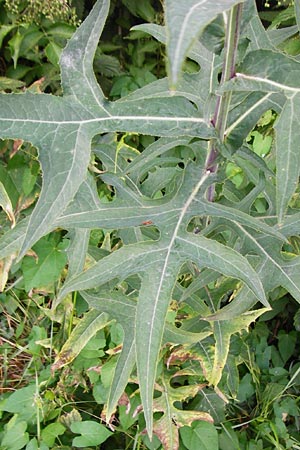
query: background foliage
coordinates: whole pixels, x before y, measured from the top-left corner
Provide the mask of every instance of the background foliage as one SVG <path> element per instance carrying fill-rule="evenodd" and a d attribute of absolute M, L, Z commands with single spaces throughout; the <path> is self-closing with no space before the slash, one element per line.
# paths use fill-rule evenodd
<path fill-rule="evenodd" d="M 1 238 L 1 413 L 0 444 L 3 449 L 95 448 L 204 449 L 279 449 L 300 448 L 298 332 L 299 270 L 298 189 L 299 159 L 297 155 L 299 42 L 295 7 L 268 12 L 262 16 L 268 29 L 267 35 L 258 19 L 252 2 L 245 1 L 237 59 L 238 72 L 245 75 L 227 83 L 220 78 L 222 63 L 225 28 L 220 15 L 206 28 L 180 69 L 188 44 L 188 35 L 181 48 L 176 36 L 166 52 L 161 2 L 111 2 L 108 19 L 98 48 L 93 33 L 103 25 L 104 11 L 86 24 L 80 41 L 71 40 L 58 68 L 62 50 L 75 31 L 75 16 L 36 15 L 35 23 L 28 24 L 12 6 L 26 7 L 25 3 L 1 4 L 1 88 L 5 93 L 26 91 L 20 96 L 2 96 L 1 136 L 19 139 L 2 141 L 0 174 Z M 219 118 L 217 95 L 225 99 L 229 90 L 231 99 L 224 141 L 221 124 L 212 127 L 207 118 Z M 166 26 L 177 31 L 182 22 L 172 23 L 176 1 L 167 2 Z M 174 67 L 166 67 L 177 91 L 170 97 L 164 61 L 167 51 Z M 92 5 L 77 3 L 77 21 L 85 19 Z M 105 95 L 115 103 L 108 103 L 95 82 L 92 69 L 93 44 L 96 52 L 93 69 Z M 22 252 L 24 258 L 14 259 L 20 249 L 30 215 L 32 219 Z M 71 170 L 67 167 L 74 148 L 80 159 Z M 216 144 L 219 157 L 206 166 Z M 75 53 L 81 49 L 87 51 L 84 61 Z M 224 4 L 214 11 L 208 22 L 224 9 Z M 145 428 L 151 434 L 153 416 L 153 442 L 149 441 Z M 175 57 L 178 47 L 182 53 L 177 66 Z M 148 325 L 149 318 L 154 322 L 154 335 Z M 136 341 L 138 373 L 134 367 Z M 83 129 L 92 116 L 96 123 Z M 208 202 L 207 192 L 213 192 L 213 202 Z M 90 158 L 88 140 L 93 137 Z M 227 1 L 226 11 L 236 2 Z M 52 93 L 59 98 L 46 96 L 41 92 Z M 57 145 L 64 158 L 55 153 Z M 101 290 L 86 290 L 101 285 Z M 86 164 L 90 173 L 85 180 Z M 220 140 L 215 144 L 216 129 Z M 50 147 L 54 158 L 48 158 Z"/>

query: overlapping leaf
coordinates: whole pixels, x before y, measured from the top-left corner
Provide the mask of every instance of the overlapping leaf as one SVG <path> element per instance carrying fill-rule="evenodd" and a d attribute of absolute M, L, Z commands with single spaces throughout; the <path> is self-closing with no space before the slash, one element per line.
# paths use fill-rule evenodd
<path fill-rule="evenodd" d="M 62 54 L 61 62 L 63 90 L 65 94 L 62 98 L 44 94 L 36 95 L 28 92 L 22 95 L 18 94 L 2 95 L 0 99 L 1 114 L 0 121 L 0 133 L 3 138 L 18 138 L 29 141 L 38 148 L 40 160 L 44 174 L 42 191 L 36 208 L 30 219 L 27 231 L 20 254 L 20 258 L 43 235 L 51 230 L 54 221 L 63 211 L 75 194 L 85 177 L 90 155 L 90 143 L 93 136 L 99 132 L 116 131 L 132 131 L 163 136 L 198 135 L 207 138 L 213 135 L 213 128 L 198 113 L 191 103 L 181 98 L 159 99 L 151 99 L 136 102 L 108 103 L 104 97 L 96 81 L 92 66 L 95 49 L 105 21 L 109 4 L 108 0 L 99 0 L 87 20 L 77 31 Z"/>
<path fill-rule="evenodd" d="M 155 412 L 162 412 L 163 414 L 161 418 L 155 422 L 154 428 L 154 432 L 160 439 L 166 450 L 171 450 L 179 448 L 179 428 L 185 425 L 190 426 L 194 420 L 203 420 L 212 423 L 213 421 L 212 417 L 208 413 L 200 411 L 184 411 L 175 407 L 175 402 L 182 402 L 189 398 L 193 397 L 206 386 L 204 385 L 195 385 L 181 386 L 174 389 L 171 385 L 172 376 L 167 376 L 163 374 L 160 379 L 160 383 L 156 385 L 156 389 L 161 392 L 161 396 L 155 399 L 153 408 Z M 188 371 L 181 371 L 183 373 L 173 374 L 173 378 L 177 375 L 188 375 Z"/>
<path fill-rule="evenodd" d="M 277 211 L 279 223 L 281 223 L 288 207 L 289 202 L 296 189 L 297 184 L 300 171 L 300 160 L 298 148 L 299 136 L 299 113 L 300 109 L 299 100 L 300 89 L 299 84 L 300 66 L 299 62 L 292 58 L 275 51 L 265 50 L 257 50 L 248 54 L 245 59 L 236 78 L 229 82 L 227 88 L 235 90 L 246 91 L 254 91 L 275 92 L 284 94 L 286 98 L 280 117 L 275 126 L 277 138 L 276 139 L 276 150 L 277 168 L 276 175 L 277 181 L 276 185 L 277 189 Z M 278 99 L 282 105 L 282 100 Z"/>
<path fill-rule="evenodd" d="M 143 221 L 150 221 L 160 228 L 161 234 L 159 241 L 147 241 L 125 246 L 102 259 L 91 268 L 69 279 L 61 290 L 60 298 L 74 290 L 85 290 L 99 286 L 117 278 L 120 281 L 138 272 L 142 280 L 135 321 L 135 336 L 138 374 L 141 381 L 141 393 L 146 419 L 150 430 L 152 425 L 152 397 L 159 351 L 162 342 L 165 319 L 168 307 L 180 268 L 185 261 L 193 261 L 200 267 L 208 267 L 229 276 L 243 280 L 262 303 L 267 304 L 260 282 L 250 264 L 238 253 L 212 240 L 186 232 L 186 228 L 191 218 L 196 215 L 226 216 L 228 221 L 239 220 L 245 225 L 280 238 L 271 228 L 243 213 L 237 213 L 229 208 L 208 203 L 203 196 L 209 183 L 210 174 L 205 172 L 198 179 L 201 168 L 191 164 L 187 169 L 172 198 L 153 201 L 132 195 L 125 200 L 116 201 L 115 206 L 101 205 L 97 210 L 84 212 L 71 205 L 72 214 L 67 212 L 57 221 L 61 226 L 98 227 L 110 227 L 117 223 L 119 228 L 142 225 Z M 118 190 L 122 190 L 121 184 Z"/>
<path fill-rule="evenodd" d="M 108 313 L 110 317 L 115 319 L 122 325 L 124 332 L 124 339 L 122 347 L 122 351 L 119 357 L 111 385 L 109 398 L 107 408 L 107 420 L 110 416 L 114 411 L 115 407 L 127 384 L 136 360 L 135 355 L 136 342 L 135 341 L 135 334 L 133 324 L 135 320 L 137 305 L 137 299 L 128 297 L 118 292 L 101 292 L 101 291 L 94 293 L 85 291 L 81 293 L 91 308 L 102 312 Z M 165 325 L 163 341 L 175 344 L 193 344 L 203 339 L 212 333 L 210 330 L 200 333 L 191 333 L 177 328 L 169 324 Z"/>
<path fill-rule="evenodd" d="M 167 310 L 175 291 L 179 271 L 184 264 L 191 263 L 199 268 L 207 268 L 244 282 L 245 302 L 234 301 L 227 309 L 208 318 L 217 337 L 216 355 L 210 382 L 217 384 L 228 353 L 230 335 L 244 327 L 245 322 L 220 323 L 224 318 L 233 317 L 233 304 L 242 309 L 258 300 L 268 307 L 265 292 L 280 284 L 298 298 L 300 290 L 297 280 L 298 260 L 284 261 L 280 254 L 283 237 L 280 229 L 276 229 L 236 208 L 207 202 L 205 195 L 207 188 L 217 180 L 201 163 L 199 138 L 216 138 L 210 119 L 210 104 L 217 80 L 215 57 L 194 39 L 216 15 L 225 11 L 239 1 L 189 0 L 185 2 L 166 0 L 167 43 L 172 87 L 176 82 L 187 51 L 202 67 L 198 74 L 184 74 L 175 96 L 170 96 L 164 79 L 112 104 L 107 101 L 96 81 L 92 67 L 94 52 L 108 12 L 109 0 L 98 0 L 89 16 L 70 41 L 61 58 L 63 97 L 30 94 L 0 95 L 0 135 L 4 138 L 18 138 L 32 142 L 38 149 L 43 172 L 43 188 L 37 205 L 29 220 L 22 221 L 0 241 L 0 250 L 5 257 L 20 250 L 20 258 L 42 236 L 56 227 L 72 229 L 69 253 L 69 274 L 56 302 L 74 290 L 85 290 L 105 285 L 105 293 L 92 298 L 92 293 L 82 292 L 92 308 L 102 309 L 104 324 L 107 320 L 106 313 L 120 322 L 124 328 L 125 338 L 112 385 L 110 399 L 110 414 L 116 404 L 136 361 L 147 428 L 152 433 L 153 392 L 160 348 L 166 334 L 178 340 L 180 332 L 165 326 Z M 281 220 L 295 188 L 286 181 L 295 182 L 299 173 L 299 158 L 295 150 L 298 134 L 299 63 L 269 50 L 250 54 L 245 58 L 244 76 L 230 82 L 224 89 L 268 92 L 234 97 L 227 134 L 246 134 L 262 112 L 271 106 L 281 112 L 283 93 L 289 96 L 277 128 L 281 135 L 278 145 L 287 147 L 288 165 L 282 153 L 277 159 L 278 211 Z M 119 174 L 105 174 L 101 178 L 116 189 L 116 198 L 109 205 L 99 202 L 94 182 L 87 174 L 91 142 L 95 134 L 126 131 L 172 138 L 172 142 L 159 140 L 125 169 L 118 166 L 104 146 L 99 145 L 95 150 L 106 166 Z M 159 199 L 144 198 L 138 188 L 139 180 L 157 165 L 167 161 L 164 153 L 176 146 L 176 142 L 194 149 L 196 163 L 188 163 L 174 182 L 175 189 Z M 83 272 L 90 228 L 125 229 L 150 225 L 155 226 L 160 233 L 156 240 L 137 239 L 106 256 Z M 220 224 L 234 232 L 239 237 L 240 253 L 210 238 L 186 232 L 193 217 L 208 218 L 212 218 L 208 231 L 213 230 Z M 115 291 L 107 294 L 107 282 L 113 287 L 133 274 L 142 280 L 137 301 L 121 296 Z M 163 29 L 152 26 L 150 31 L 164 39 Z M 255 255 L 255 261 L 251 265 L 244 255 Z M 181 338 L 193 341 L 193 336 L 183 332 Z M 197 142 L 191 145 L 187 137 L 198 137 Z M 293 124 L 285 131 L 288 116 Z M 274 60 L 278 69 L 274 76 Z M 241 144 L 235 142 L 234 151 Z M 290 227 L 296 227 L 296 220 Z"/>
<path fill-rule="evenodd" d="M 224 0 L 220 1 L 208 0 L 186 0 L 182 3 L 175 0 L 166 0 L 165 4 L 167 33 L 167 42 L 169 69 L 170 84 L 172 88 L 176 87 L 182 66 L 189 49 L 206 25 L 214 19 L 219 14 L 231 8 L 235 4 L 242 2 L 238 0 Z"/>

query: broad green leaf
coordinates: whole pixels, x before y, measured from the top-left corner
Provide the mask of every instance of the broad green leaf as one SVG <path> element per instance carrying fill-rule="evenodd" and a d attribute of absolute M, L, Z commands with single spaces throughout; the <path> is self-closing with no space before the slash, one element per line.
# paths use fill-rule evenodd
<path fill-rule="evenodd" d="M 26 446 L 25 450 L 49 450 L 49 446 L 44 443 L 43 442 L 39 443 L 36 438 L 32 438 L 28 443 Z M 58 447 L 53 447 L 54 450 L 54 448 L 56 449 Z M 62 449 L 61 447 L 58 448 Z M 66 448 L 65 450 L 67 450 Z"/>
<path fill-rule="evenodd" d="M 22 262 L 22 268 L 25 284 L 25 289 L 28 291 L 33 288 L 42 288 L 50 285 L 57 281 L 63 268 L 66 264 L 67 258 L 65 251 L 67 241 L 63 241 L 57 244 L 54 240 L 55 239 L 43 238 L 32 248 L 37 256 L 26 256 Z"/>
<path fill-rule="evenodd" d="M 81 434 L 81 436 L 73 438 L 72 445 L 75 447 L 80 447 L 95 446 L 99 445 L 107 440 L 113 433 L 110 431 L 103 425 L 93 421 L 79 421 L 71 423 L 71 431 L 74 433 Z"/>
<path fill-rule="evenodd" d="M 0 46 L 2 47 L 3 40 L 8 33 L 13 29 L 15 28 L 15 25 L 6 25 L 2 24 L 0 28 Z"/>
<path fill-rule="evenodd" d="M 165 11 L 167 34 L 167 51 L 168 57 L 170 85 L 172 89 L 176 88 L 182 66 L 189 49 L 206 25 L 212 21 L 217 15 L 226 11 L 236 4 L 241 3 L 237 0 L 225 0 L 221 1 L 205 0 L 186 0 L 182 3 L 175 0 L 166 0 Z"/>
<path fill-rule="evenodd" d="M 154 20 L 155 16 L 155 11 L 151 3 L 149 0 L 141 2 L 133 2 L 129 0 L 122 0 L 123 4 L 126 5 L 126 6 L 133 15 L 140 17 L 150 22 Z"/>
<path fill-rule="evenodd" d="M 57 44 L 53 41 L 50 41 L 48 45 L 47 45 L 45 49 L 45 53 L 48 59 L 54 66 L 58 66 L 59 59 L 62 51 L 62 48 Z"/>
<path fill-rule="evenodd" d="M 29 386 L 21 388 L 12 393 L 5 401 L 3 405 L 1 405 L 1 410 L 17 414 L 20 419 L 28 422 L 32 421 L 35 422 L 36 418 L 36 406 L 34 401 L 36 390 L 36 385 L 29 385 Z"/>
<path fill-rule="evenodd" d="M 56 370 L 73 361 L 79 354 L 93 336 L 101 329 L 108 325 L 109 325 L 110 321 L 106 313 L 91 309 L 88 313 L 87 312 L 73 330 L 70 336 L 63 346 L 56 358 L 54 363 L 52 366 L 52 370 Z"/>
<path fill-rule="evenodd" d="M 278 347 L 284 366 L 287 362 L 292 356 L 295 350 L 296 340 L 296 331 L 292 331 L 288 333 L 280 332 L 280 333 L 278 337 Z"/>
<path fill-rule="evenodd" d="M 26 445 L 29 440 L 29 433 L 25 430 L 27 429 L 27 425 L 26 421 L 21 421 L 15 418 L 18 416 L 14 416 L 5 426 L 5 430 L 1 442 L 1 448 L 8 450 L 18 450 L 22 449 Z"/>
<path fill-rule="evenodd" d="M 43 442 L 44 443 L 50 447 L 52 447 L 54 444 L 57 437 L 64 434 L 66 430 L 66 429 L 61 423 L 55 422 L 57 423 L 52 423 L 43 428 L 41 432 L 41 438 Z"/>
<path fill-rule="evenodd" d="M 218 434 L 216 429 L 212 423 L 202 421 L 194 424 L 190 427 L 183 427 L 180 431 L 180 436 L 186 448 L 193 450 L 219 450 L 218 441 Z"/>

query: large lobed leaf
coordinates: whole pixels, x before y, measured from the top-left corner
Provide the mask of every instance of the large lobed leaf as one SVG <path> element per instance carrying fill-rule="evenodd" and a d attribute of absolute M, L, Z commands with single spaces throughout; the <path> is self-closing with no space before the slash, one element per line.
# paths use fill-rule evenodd
<path fill-rule="evenodd" d="M 63 96 L 24 94 L 0 95 L 0 134 L 2 138 L 19 138 L 30 142 L 38 148 L 43 174 L 43 186 L 39 200 L 30 218 L 22 221 L 0 240 L 0 250 L 3 257 L 19 252 L 19 258 L 45 234 L 57 227 L 70 229 L 69 273 L 55 305 L 70 292 L 80 290 L 92 308 L 102 311 L 89 315 L 87 330 L 79 327 L 74 333 L 75 338 L 83 334 L 85 341 L 99 327 L 108 323 L 108 315 L 122 324 L 125 337 L 111 389 L 109 408 L 111 414 L 129 378 L 133 365 L 137 364 L 141 394 L 148 432 L 152 433 L 153 392 L 160 349 L 163 342 L 194 342 L 195 336 L 183 330 L 179 331 L 165 324 L 169 302 L 176 295 L 178 273 L 185 264 L 210 269 L 207 279 L 214 281 L 217 273 L 240 280 L 244 286 L 231 304 L 216 312 L 203 307 L 202 312 L 211 328 L 195 338 L 200 341 L 214 330 L 217 346 L 211 364 L 210 383 L 218 384 L 228 353 L 230 335 L 248 326 L 261 312 L 243 316 L 231 322 L 221 322 L 244 313 L 258 301 L 269 307 L 265 292 L 281 284 L 300 301 L 300 286 L 297 280 L 298 260 L 285 261 L 280 254 L 282 243 L 298 225 L 297 218 L 292 218 L 282 230 L 248 214 L 255 196 L 265 189 L 256 173 L 257 189 L 237 205 L 210 204 L 206 199 L 206 191 L 217 178 L 204 168 L 206 145 L 198 140 L 216 139 L 215 131 L 210 121 L 221 60 L 205 48 L 196 39 L 207 24 L 238 2 L 233 0 L 215 1 L 206 0 L 166 1 L 166 29 L 153 25 L 147 29 L 162 41 L 166 40 L 169 59 L 170 84 L 178 89 L 174 96 L 169 95 L 168 80 L 160 80 L 116 102 L 107 101 L 97 83 L 92 66 L 95 50 L 108 13 L 109 0 L 98 0 L 89 16 L 69 42 L 61 57 Z M 262 112 L 271 107 L 282 114 L 277 126 L 277 209 L 280 222 L 285 213 L 299 173 L 299 157 L 296 151 L 298 131 L 299 62 L 278 53 L 274 50 L 249 52 L 241 68 L 242 75 L 231 81 L 219 93 L 227 89 L 234 91 L 226 136 L 231 148 L 236 150 Z M 162 137 L 124 169 L 119 167 L 109 145 L 96 145 L 95 151 L 110 172 L 102 176 L 103 181 L 116 189 L 116 199 L 107 205 L 99 201 L 95 183 L 87 173 L 92 139 L 98 134 L 118 131 L 134 132 Z M 194 162 L 187 163 L 181 171 L 177 167 L 173 182 L 174 189 L 161 198 L 146 198 L 138 189 L 139 181 L 149 173 L 149 180 L 158 165 L 177 161 L 167 153 L 177 146 L 184 146 L 194 152 Z M 124 245 L 84 271 L 85 257 L 88 250 L 89 229 L 104 228 L 135 231 L 135 240 L 123 239 Z M 251 2 L 245 2 L 246 35 L 254 40 L 255 30 L 259 30 L 259 40 L 263 40 L 264 33 Z M 139 277 L 140 285 L 133 299 L 125 296 L 113 288 L 132 275 Z M 199 62 L 201 69 L 197 74 L 184 74 L 179 83 L 177 78 L 186 55 Z M 218 228 L 229 230 L 235 237 L 231 248 L 213 239 Z M 188 231 L 195 216 L 210 223 L 206 231 L 196 235 Z M 148 225 L 155 226 L 159 233 L 156 239 L 146 239 L 141 230 Z M 262 160 L 252 156 L 260 170 L 270 177 L 270 171 Z M 96 294 L 86 290 L 103 286 L 103 290 Z M 245 150 L 238 157 L 251 158 Z M 171 164 L 168 173 L 175 173 Z M 72 341 L 65 346 L 69 352 Z M 288 118 L 292 120 L 287 130 Z M 278 70 L 274 72 L 274 60 Z M 237 143 L 235 133 L 240 137 Z"/>
<path fill-rule="evenodd" d="M 149 429 L 152 427 L 152 400 L 156 371 L 162 339 L 167 310 L 180 268 L 187 261 L 193 261 L 200 267 L 209 267 L 228 276 L 242 279 L 263 304 L 268 305 L 259 279 L 247 260 L 233 250 L 202 236 L 194 236 L 185 230 L 192 216 L 210 213 L 228 217 L 228 221 L 246 221 L 248 226 L 258 227 L 261 231 L 274 234 L 273 230 L 255 220 L 251 223 L 250 216 L 233 214 L 230 209 L 207 203 L 205 199 L 205 188 L 209 185 L 210 172 L 202 172 L 202 178 L 198 179 L 201 168 L 191 164 L 185 174 L 170 201 L 151 201 L 138 198 L 134 209 L 133 197 L 118 201 L 114 207 L 100 206 L 98 210 L 89 211 L 90 223 L 88 223 L 88 214 L 72 207 L 81 227 L 109 227 L 116 223 L 121 227 L 140 225 L 149 218 L 161 229 L 161 235 L 159 241 L 150 241 L 127 245 L 105 257 L 89 269 L 70 278 L 63 287 L 60 293 L 60 298 L 75 290 L 85 290 L 100 286 L 116 279 L 121 280 L 138 273 L 142 280 L 136 312 L 134 337 L 136 350 L 136 358 L 144 410 Z M 71 217 L 66 210 L 66 216 L 61 217 L 61 224 L 67 224 Z M 125 342 L 126 354 L 132 354 L 132 345 Z M 86 218 L 84 222 L 79 221 L 81 216 Z M 119 191 L 122 198 L 122 188 L 120 184 Z M 125 361 L 125 367 L 130 367 Z M 94 223 L 93 216 L 97 219 Z"/>
<path fill-rule="evenodd" d="M 146 134 L 169 136 L 186 135 L 191 136 L 198 135 L 209 139 L 214 133 L 211 125 L 201 117 L 191 103 L 182 98 L 154 99 L 132 102 L 108 103 L 96 81 L 92 66 L 95 50 L 107 15 L 109 2 L 103 0 L 97 2 L 87 20 L 76 32 L 61 56 L 62 84 L 65 95 L 61 98 L 43 94 L 36 95 L 31 93 L 2 95 L 0 99 L 1 116 L 0 121 L 0 133 L 3 138 L 17 138 L 29 141 L 38 148 L 43 172 L 43 186 L 39 200 L 29 222 L 27 231 L 19 257 L 21 258 L 38 239 L 52 229 L 54 220 L 60 215 L 74 196 L 85 177 L 90 156 L 90 143 L 94 135 L 100 132 L 117 131 L 134 131 Z"/>
<path fill-rule="evenodd" d="M 275 126 L 276 134 L 276 165 L 277 211 L 279 224 L 283 222 L 283 218 L 287 211 L 289 203 L 296 189 L 300 172 L 300 161 L 298 148 L 299 136 L 299 114 L 300 108 L 299 97 L 300 89 L 299 85 L 300 67 L 300 63 L 295 59 L 281 53 L 269 50 L 258 50 L 249 53 L 244 60 L 236 77 L 227 84 L 224 89 L 240 91 L 261 91 L 269 93 L 284 93 L 286 97 L 280 116 Z"/>

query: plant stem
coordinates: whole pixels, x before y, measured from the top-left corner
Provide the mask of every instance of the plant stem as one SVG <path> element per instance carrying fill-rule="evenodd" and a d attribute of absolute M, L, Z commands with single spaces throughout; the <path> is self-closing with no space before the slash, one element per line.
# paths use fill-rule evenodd
<path fill-rule="evenodd" d="M 242 9 L 242 5 L 241 3 L 234 6 L 231 10 L 228 16 L 228 20 L 226 29 L 225 44 L 225 52 L 223 68 L 221 80 L 221 85 L 232 78 L 235 74 L 235 69 L 238 45 L 240 26 Z M 218 96 L 215 110 L 212 122 L 216 129 L 219 138 L 223 143 L 224 139 L 224 133 L 226 128 L 227 120 L 231 97 L 231 92 L 226 92 L 219 96 Z M 216 172 L 218 167 L 216 160 L 218 155 L 218 151 L 215 139 L 211 139 L 208 148 L 208 154 L 205 168 L 212 173 Z M 209 201 L 213 201 L 214 193 L 214 187 L 212 186 L 208 189 L 207 197 Z"/>

